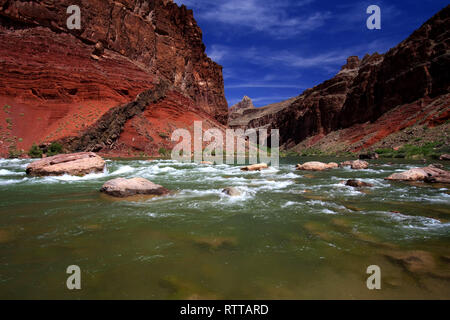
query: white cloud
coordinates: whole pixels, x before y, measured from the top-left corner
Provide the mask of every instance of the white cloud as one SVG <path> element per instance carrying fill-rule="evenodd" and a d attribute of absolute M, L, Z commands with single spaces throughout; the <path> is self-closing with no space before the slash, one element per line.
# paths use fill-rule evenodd
<path fill-rule="evenodd" d="M 290 88 L 301 89 L 306 87 L 294 84 L 266 83 L 250 82 L 248 83 L 243 83 L 237 84 L 227 85 L 227 89 L 244 88 Z"/>
<path fill-rule="evenodd" d="M 315 0 L 292 1 L 282 0 L 275 1 L 271 0 L 266 1 L 256 0 L 230 0 L 222 1 L 200 0 L 176 0 L 177 4 L 182 4 L 195 9 L 195 15 L 197 18 L 223 24 L 227 27 L 236 27 L 249 32 L 263 32 L 277 38 L 287 38 L 301 34 L 321 27 L 330 16 L 330 12 L 316 12 L 306 15 L 301 15 L 297 14 L 293 17 L 290 13 L 293 7 L 300 7 L 309 4 Z"/>

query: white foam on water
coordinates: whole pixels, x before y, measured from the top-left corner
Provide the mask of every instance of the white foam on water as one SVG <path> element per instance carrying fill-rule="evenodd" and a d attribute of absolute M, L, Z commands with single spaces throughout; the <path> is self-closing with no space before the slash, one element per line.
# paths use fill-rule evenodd
<path fill-rule="evenodd" d="M 323 209 L 327 209 L 331 208 L 336 209 L 347 210 L 348 212 L 348 209 L 341 205 L 337 204 L 333 202 L 324 201 L 320 200 L 309 200 L 305 203 L 311 206 L 315 206 L 326 207 Z M 335 212 L 333 211 L 333 213 L 337 213 Z"/>
<path fill-rule="evenodd" d="M 118 169 L 110 173 L 110 175 L 118 175 L 123 174 L 130 173 L 134 171 L 137 171 L 137 168 L 134 168 L 130 166 L 126 165 L 119 167 Z"/>
<path fill-rule="evenodd" d="M 285 174 L 279 176 L 279 178 L 285 179 L 300 178 L 301 176 L 292 172 Z"/>
<path fill-rule="evenodd" d="M 240 196 L 231 196 L 224 194 L 221 190 L 219 203 L 232 204 L 234 204 L 238 202 L 243 202 L 248 200 L 254 198 L 254 197 L 256 193 L 253 189 L 245 187 L 237 187 L 239 188 L 235 188 L 240 192 Z"/>
<path fill-rule="evenodd" d="M 26 177 L 22 179 L 14 179 L 0 180 L 0 185 L 7 185 L 20 183 L 26 181 L 30 179 Z"/>
<path fill-rule="evenodd" d="M 285 181 L 267 180 L 255 180 L 257 181 L 252 181 L 251 184 L 262 185 L 258 187 L 256 187 L 256 190 L 278 190 L 283 189 L 295 183 L 294 181 L 289 180 Z"/>
<path fill-rule="evenodd" d="M 205 190 L 191 189 L 185 189 L 179 192 L 181 193 L 177 194 L 181 196 L 194 197 L 201 196 L 218 195 L 222 193 L 221 190 L 223 189 L 209 189 Z"/>
<path fill-rule="evenodd" d="M 420 216 L 412 216 L 399 213 L 387 212 L 382 211 L 372 212 L 373 213 L 380 214 L 386 219 L 397 222 L 401 228 L 414 229 L 429 230 L 427 229 L 443 228 L 450 227 L 450 223 L 443 223 L 436 219 L 428 217 Z"/>
<path fill-rule="evenodd" d="M 283 208 L 285 208 L 296 205 L 301 205 L 301 203 L 299 202 L 292 201 L 288 201 L 284 204 L 280 206 Z"/>
<path fill-rule="evenodd" d="M 326 209 L 326 208 L 320 211 L 325 214 L 334 214 L 332 215 L 338 214 L 338 213 L 329 209 Z"/>
<path fill-rule="evenodd" d="M 399 197 L 401 198 L 405 198 L 410 202 L 424 202 L 439 203 L 450 204 L 450 195 L 449 195 L 445 193 L 440 193 L 436 195 L 416 196 L 412 196 L 407 194 L 407 193 L 405 194 L 400 194 Z"/>
<path fill-rule="evenodd" d="M 101 173 L 90 173 L 86 175 L 82 176 L 75 176 L 66 174 L 59 176 L 49 176 L 42 179 L 42 181 L 53 182 L 63 181 L 68 182 L 92 180 L 100 179 L 105 177 L 108 175 L 106 169 L 105 170 L 105 171 Z"/>
<path fill-rule="evenodd" d="M 0 176 L 4 176 L 21 175 L 25 175 L 25 172 L 20 172 L 12 171 L 5 169 L 0 169 Z"/>
<path fill-rule="evenodd" d="M 223 172 L 223 170 L 218 169 L 212 166 L 202 166 L 197 168 L 196 167 L 196 171 L 204 173 L 212 173 Z"/>

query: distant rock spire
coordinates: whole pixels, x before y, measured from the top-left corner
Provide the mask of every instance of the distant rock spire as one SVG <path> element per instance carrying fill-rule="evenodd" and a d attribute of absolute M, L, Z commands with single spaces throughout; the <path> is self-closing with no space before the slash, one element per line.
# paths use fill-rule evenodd
<path fill-rule="evenodd" d="M 245 95 L 241 101 L 234 105 L 230 108 L 230 113 L 235 112 L 239 111 L 237 110 L 242 110 L 251 108 L 255 108 L 251 99 L 251 98 Z"/>

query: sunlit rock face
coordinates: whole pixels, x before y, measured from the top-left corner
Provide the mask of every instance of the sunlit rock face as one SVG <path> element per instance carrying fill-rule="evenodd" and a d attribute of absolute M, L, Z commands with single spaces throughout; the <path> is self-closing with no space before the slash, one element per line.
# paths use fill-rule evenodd
<path fill-rule="evenodd" d="M 133 101 L 140 93 L 153 88 L 163 80 L 170 84 L 168 105 L 177 112 L 173 115 L 175 122 L 181 119 L 184 112 L 190 112 L 201 120 L 206 119 L 220 126 L 227 123 L 228 109 L 224 94 L 222 67 L 206 56 L 201 31 L 193 17 L 193 12 L 168 0 L 136 1 L 118 1 L 96 0 L 83 2 L 80 6 L 81 12 L 81 30 L 68 30 L 66 9 L 74 3 L 68 0 L 48 1 L 0 1 L 0 55 L 1 59 L 0 80 L 0 105 L 10 105 L 10 114 L 0 114 L 0 121 L 4 122 L 11 117 L 12 125 L 8 131 L 3 126 L 0 130 L 0 136 L 18 137 L 16 141 L 0 145 L 0 152 L 4 155 L 12 143 L 18 149 L 28 149 L 33 142 L 52 141 L 71 136 L 79 136 L 82 131 L 94 125 L 111 108 Z M 162 117 L 159 130 L 167 132 L 170 128 L 170 120 Z M 159 133 L 149 132 L 143 136 L 158 138 Z M 164 141 L 158 141 L 154 147 L 166 145 Z M 186 128 L 192 123 L 184 123 Z"/>
<path fill-rule="evenodd" d="M 448 71 L 450 67 L 448 35 L 448 30 L 450 6 L 447 6 L 429 20 L 405 40 L 384 54 L 365 55 L 361 60 L 355 56 L 349 57 L 346 63 L 335 77 L 305 91 L 299 96 L 286 101 L 261 108 L 230 120 L 230 125 L 234 127 L 249 128 L 276 128 L 280 130 L 280 143 L 287 148 L 301 149 L 307 147 L 319 146 L 330 147 L 336 146 L 347 151 L 357 151 L 369 147 L 393 133 L 419 122 L 432 126 L 443 124 L 450 116 L 448 106 L 450 102 L 449 92 L 450 78 Z"/>

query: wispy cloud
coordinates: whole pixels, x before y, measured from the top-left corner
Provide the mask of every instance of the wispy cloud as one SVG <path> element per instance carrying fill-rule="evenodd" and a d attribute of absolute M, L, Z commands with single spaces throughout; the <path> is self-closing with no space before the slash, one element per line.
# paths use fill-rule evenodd
<path fill-rule="evenodd" d="M 196 9 L 196 17 L 202 20 L 210 21 L 221 24 L 229 28 L 239 28 L 247 33 L 250 32 L 261 32 L 276 38 L 289 38 L 321 27 L 330 16 L 330 12 L 322 12 L 318 11 L 307 14 L 291 14 L 292 8 L 305 6 L 315 1 L 313 0 L 293 1 L 281 0 L 276 1 L 246 0 L 234 0 L 222 1 L 200 0 L 175 0 L 179 4 L 183 4 Z"/>
<path fill-rule="evenodd" d="M 243 83 L 237 84 L 227 85 L 227 89 L 248 88 L 291 88 L 300 89 L 304 89 L 307 87 L 294 84 L 271 83 L 256 83 L 250 82 L 248 83 Z"/>
<path fill-rule="evenodd" d="M 267 67 L 270 66 L 284 66 L 298 68 L 326 68 L 331 65 L 335 65 L 344 64 L 351 50 L 347 49 L 345 51 L 339 50 L 335 50 L 311 56 L 305 55 L 299 52 L 296 53 L 291 51 L 283 50 L 279 51 L 264 47 L 237 48 L 233 48 L 221 45 L 213 45 L 209 51 L 208 49 L 208 55 L 211 57 L 219 58 L 218 62 L 222 63 L 243 60 L 250 64 Z"/>

